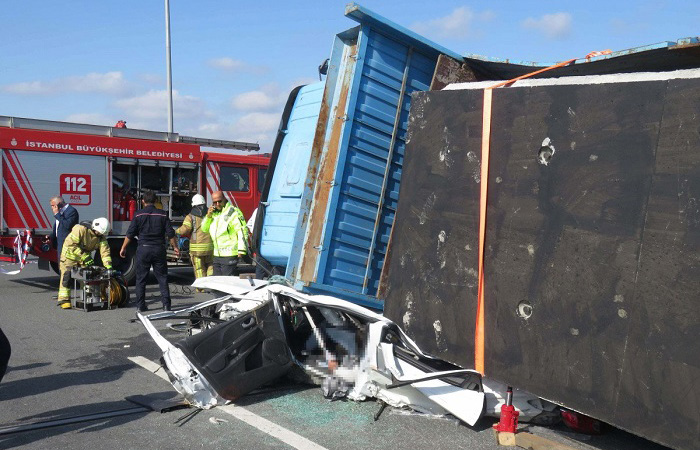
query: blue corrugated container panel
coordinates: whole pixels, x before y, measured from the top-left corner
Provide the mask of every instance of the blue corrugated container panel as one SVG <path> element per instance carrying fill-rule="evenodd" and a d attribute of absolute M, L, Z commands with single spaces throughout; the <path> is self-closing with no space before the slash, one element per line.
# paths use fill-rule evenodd
<path fill-rule="evenodd" d="M 371 307 L 382 308 L 383 304 L 376 295 L 397 204 L 408 116 L 412 92 L 429 89 L 439 54 L 458 59 L 462 57 L 357 5 L 351 4 L 346 9 L 346 15 L 359 22 L 360 26 L 337 35 L 333 48 L 313 153 L 307 179 L 307 189 L 302 200 L 299 226 L 286 275 L 294 280 L 296 287 L 311 293 L 327 293 Z"/>
<path fill-rule="evenodd" d="M 299 90 L 289 118 L 285 137 L 281 145 L 267 200 L 260 244 L 260 254 L 274 266 L 287 266 L 297 225 L 304 185 L 309 166 L 309 161 L 325 83 L 319 82 L 305 86 Z"/>

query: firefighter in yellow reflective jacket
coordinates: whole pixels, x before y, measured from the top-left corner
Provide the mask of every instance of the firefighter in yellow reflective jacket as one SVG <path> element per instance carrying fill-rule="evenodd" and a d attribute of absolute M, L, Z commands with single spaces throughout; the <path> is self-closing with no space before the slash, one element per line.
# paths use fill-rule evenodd
<path fill-rule="evenodd" d="M 189 236 L 189 251 L 190 259 L 194 269 L 195 278 L 199 278 L 213 275 L 213 256 L 214 246 L 210 234 L 202 229 L 202 225 L 203 219 L 207 211 L 205 199 L 201 194 L 195 194 L 192 199 L 192 208 L 191 213 L 186 216 L 182 225 L 176 231 L 177 235 Z"/>
<path fill-rule="evenodd" d="M 81 267 L 89 266 L 94 264 L 91 254 L 95 250 L 99 250 L 102 262 L 105 268 L 111 269 L 112 265 L 110 250 L 106 237 L 110 229 L 110 222 L 105 218 L 97 218 L 89 225 L 78 224 L 74 226 L 64 242 L 60 258 L 59 265 L 61 276 L 58 295 L 58 303 L 62 308 L 67 309 L 71 307 L 70 301 L 72 280 L 71 269 L 76 266 Z"/>
<path fill-rule="evenodd" d="M 210 207 L 202 223 L 202 230 L 209 233 L 212 239 L 214 248 L 213 259 L 213 275 L 222 275 L 229 276 L 234 275 L 237 266 L 241 258 L 247 254 L 247 246 L 248 230 L 242 211 L 228 202 L 221 191 L 217 191 L 212 194 L 212 206 Z"/>

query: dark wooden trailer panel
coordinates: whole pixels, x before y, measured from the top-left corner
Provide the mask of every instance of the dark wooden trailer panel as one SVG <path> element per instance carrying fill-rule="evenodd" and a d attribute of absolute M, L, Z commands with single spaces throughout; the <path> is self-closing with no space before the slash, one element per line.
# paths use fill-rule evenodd
<path fill-rule="evenodd" d="M 700 378 L 700 85 L 698 78 L 630 82 L 622 82 L 505 88 L 494 91 L 485 261 L 486 375 L 518 387 L 673 448 L 691 450 L 700 439 L 700 394 L 694 385 Z M 404 328 L 424 350 L 466 367 L 474 367 L 474 328 L 476 307 L 478 228 L 483 90 L 469 90 L 414 93 L 403 178 L 399 204 L 380 294 L 386 298 L 385 314 Z M 547 165 L 538 160 L 546 137 L 555 149 Z"/>

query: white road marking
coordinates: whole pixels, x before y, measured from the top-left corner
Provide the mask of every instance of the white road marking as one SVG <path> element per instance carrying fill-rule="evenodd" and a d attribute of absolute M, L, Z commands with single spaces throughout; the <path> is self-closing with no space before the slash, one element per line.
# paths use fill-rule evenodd
<path fill-rule="evenodd" d="M 223 406 L 216 407 L 217 411 L 222 411 L 248 424 L 292 447 L 301 450 L 328 450 L 324 447 L 319 445 L 312 441 L 266 419 L 242 407 L 230 404 Z M 127 357 L 130 361 L 157 375 L 162 379 L 169 382 L 168 376 L 160 365 L 146 358 L 139 356 Z"/>
<path fill-rule="evenodd" d="M 158 364 L 148 359 L 141 356 L 136 356 L 134 357 L 128 357 L 129 360 L 161 378 L 169 383 L 168 377 L 163 368 Z"/>
<path fill-rule="evenodd" d="M 287 429 L 251 412 L 245 408 L 230 404 L 217 408 L 240 420 L 254 427 L 292 447 L 302 450 L 306 449 L 311 450 L 327 450 L 326 448 Z"/>

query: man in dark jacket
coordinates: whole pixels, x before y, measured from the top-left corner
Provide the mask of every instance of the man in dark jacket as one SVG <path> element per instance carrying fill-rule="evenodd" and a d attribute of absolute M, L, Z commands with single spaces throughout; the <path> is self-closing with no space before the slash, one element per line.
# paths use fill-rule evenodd
<path fill-rule="evenodd" d="M 0 382 L 5 374 L 11 354 L 11 347 L 9 341 L 2 331 L 0 328 Z"/>
<path fill-rule="evenodd" d="M 79 223 L 79 212 L 72 206 L 67 204 L 61 196 L 54 196 L 50 201 L 52 211 L 56 220 L 50 238 L 52 246 L 57 249 L 57 254 L 60 260 L 63 244 L 66 238 L 71 231 L 73 227 Z"/>
<path fill-rule="evenodd" d="M 167 278 L 168 273 L 166 255 L 166 243 L 164 237 L 168 238 L 177 256 L 179 251 L 175 237 L 175 233 L 166 211 L 155 208 L 156 194 L 152 191 L 147 191 L 144 195 L 142 201 L 144 208 L 136 212 L 127 231 L 120 253 L 121 258 L 125 258 L 127 246 L 136 236 L 138 240 L 138 245 L 136 253 L 136 305 L 139 312 L 148 311 L 145 301 L 145 292 L 146 280 L 151 267 L 159 284 L 163 309 L 168 312 L 171 308 L 171 301 Z"/>

